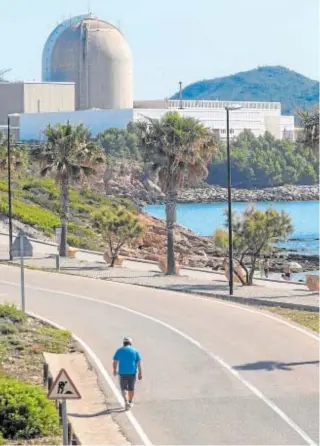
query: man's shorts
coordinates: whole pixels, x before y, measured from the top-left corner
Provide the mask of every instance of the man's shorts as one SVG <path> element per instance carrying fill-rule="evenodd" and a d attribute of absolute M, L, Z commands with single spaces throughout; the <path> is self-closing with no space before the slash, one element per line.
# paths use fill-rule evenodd
<path fill-rule="evenodd" d="M 133 374 L 128 375 L 120 375 L 120 387 L 122 391 L 134 391 L 135 388 L 136 376 L 135 374 Z"/>

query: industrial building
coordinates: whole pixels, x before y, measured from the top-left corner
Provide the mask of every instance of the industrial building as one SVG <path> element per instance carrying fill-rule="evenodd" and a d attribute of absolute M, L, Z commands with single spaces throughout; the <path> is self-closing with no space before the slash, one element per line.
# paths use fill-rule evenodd
<path fill-rule="evenodd" d="M 75 86 L 73 82 L 65 83 L 58 83 L 16 82 L 0 82 L 0 126 L 4 126 L 7 122 L 7 118 L 9 114 L 17 113 L 21 114 L 28 113 L 56 112 L 65 111 L 75 111 Z"/>
<path fill-rule="evenodd" d="M 43 50 L 42 65 L 42 80 L 48 82 L 75 82 L 75 110 L 84 110 L 92 108 L 107 109 L 118 109 L 133 108 L 132 54 L 128 44 L 123 35 L 115 26 L 90 14 L 71 18 L 65 21 L 55 28 L 48 38 Z"/>
<path fill-rule="evenodd" d="M 131 108 L 119 110 L 89 110 L 69 112 L 43 113 L 25 113 L 20 116 L 20 140 L 35 140 L 42 139 L 44 131 L 48 124 L 67 123 L 78 124 L 82 123 L 91 130 L 93 137 L 107 128 L 125 128 L 129 122 L 141 121 L 150 118 L 159 119 L 169 111 L 178 111 L 181 115 L 195 118 L 208 127 L 216 131 L 221 139 L 226 139 L 226 116 L 225 107 L 236 104 L 229 101 L 184 101 L 169 100 L 165 101 L 140 101 L 135 104 L 135 108 Z M 287 139 L 294 140 L 294 116 L 281 116 L 281 104 L 274 102 L 236 102 L 243 107 L 230 113 L 230 137 L 236 137 L 245 129 L 251 130 L 255 136 L 263 135 L 267 130 L 277 139 Z"/>
<path fill-rule="evenodd" d="M 160 119 L 167 111 L 176 110 L 182 115 L 195 118 L 214 131 L 223 139 L 227 136 L 225 107 L 235 105 L 235 102 L 219 100 L 158 100 L 133 101 L 132 70 L 132 54 L 123 34 L 114 25 L 88 14 L 67 19 L 54 29 L 45 43 L 42 60 L 42 83 L 12 82 L 0 82 L 0 129 L 6 125 L 8 115 L 13 114 L 11 123 L 17 138 L 22 141 L 35 140 L 43 140 L 46 126 L 61 123 L 83 124 L 91 130 L 93 137 L 107 128 L 125 128 L 128 123 L 151 118 Z M 295 139 L 294 116 L 281 116 L 281 104 L 277 102 L 251 102 L 237 102 L 241 109 L 230 112 L 230 136 L 235 137 L 246 129 L 251 130 L 255 136 L 263 135 L 267 130 L 277 139 Z"/>

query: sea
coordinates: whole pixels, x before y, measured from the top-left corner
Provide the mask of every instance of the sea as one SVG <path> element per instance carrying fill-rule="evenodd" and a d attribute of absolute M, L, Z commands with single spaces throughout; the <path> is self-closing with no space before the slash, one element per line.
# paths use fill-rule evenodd
<path fill-rule="evenodd" d="M 278 244 L 278 246 L 284 248 L 288 251 L 304 255 L 319 255 L 319 201 L 291 201 L 289 202 L 256 202 L 256 208 L 263 210 L 272 207 L 278 210 L 282 210 L 286 212 L 291 216 L 294 230 L 288 241 Z M 203 236 L 211 236 L 217 228 L 224 226 L 226 219 L 224 212 L 227 208 L 227 202 L 213 203 L 178 204 L 177 209 L 177 221 L 180 225 L 190 229 L 196 233 Z M 164 205 L 149 205 L 144 208 L 144 211 L 155 217 L 165 219 L 165 212 Z M 248 205 L 248 203 L 242 202 L 232 203 L 233 210 L 238 213 L 244 210 Z"/>

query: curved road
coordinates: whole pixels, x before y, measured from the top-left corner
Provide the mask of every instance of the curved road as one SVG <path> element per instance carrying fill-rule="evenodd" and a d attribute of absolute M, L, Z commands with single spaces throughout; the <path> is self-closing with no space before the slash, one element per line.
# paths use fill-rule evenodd
<path fill-rule="evenodd" d="M 185 444 L 282 445 L 319 444 L 319 344 L 317 336 L 285 321 L 281 321 L 267 313 L 221 301 L 97 280 L 39 272 L 25 271 L 27 309 L 66 327 L 82 338 L 96 353 L 107 370 L 111 368 L 111 357 L 124 335 L 132 336 L 142 354 L 144 362 L 144 380 L 138 384 L 138 395 L 133 413 L 152 444 Z M 19 268 L 1 266 L 0 271 L 0 300 L 20 301 Z M 137 442 L 134 432 L 129 428 L 126 414 L 117 414 L 117 421 L 124 426 L 131 440 Z"/>

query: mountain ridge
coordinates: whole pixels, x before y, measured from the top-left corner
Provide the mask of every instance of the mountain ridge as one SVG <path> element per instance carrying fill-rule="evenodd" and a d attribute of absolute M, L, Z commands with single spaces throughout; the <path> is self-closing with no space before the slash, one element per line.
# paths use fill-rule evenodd
<path fill-rule="evenodd" d="M 297 112 L 301 109 L 306 110 L 311 108 L 319 102 L 319 82 L 287 68 L 282 66 L 260 66 L 254 69 L 212 79 L 204 79 L 190 84 L 183 88 L 182 93 L 183 99 L 198 100 L 221 100 L 244 101 L 272 101 L 281 102 L 282 106 L 282 114 L 297 116 Z M 179 91 L 172 96 L 172 99 L 179 99 Z"/>

